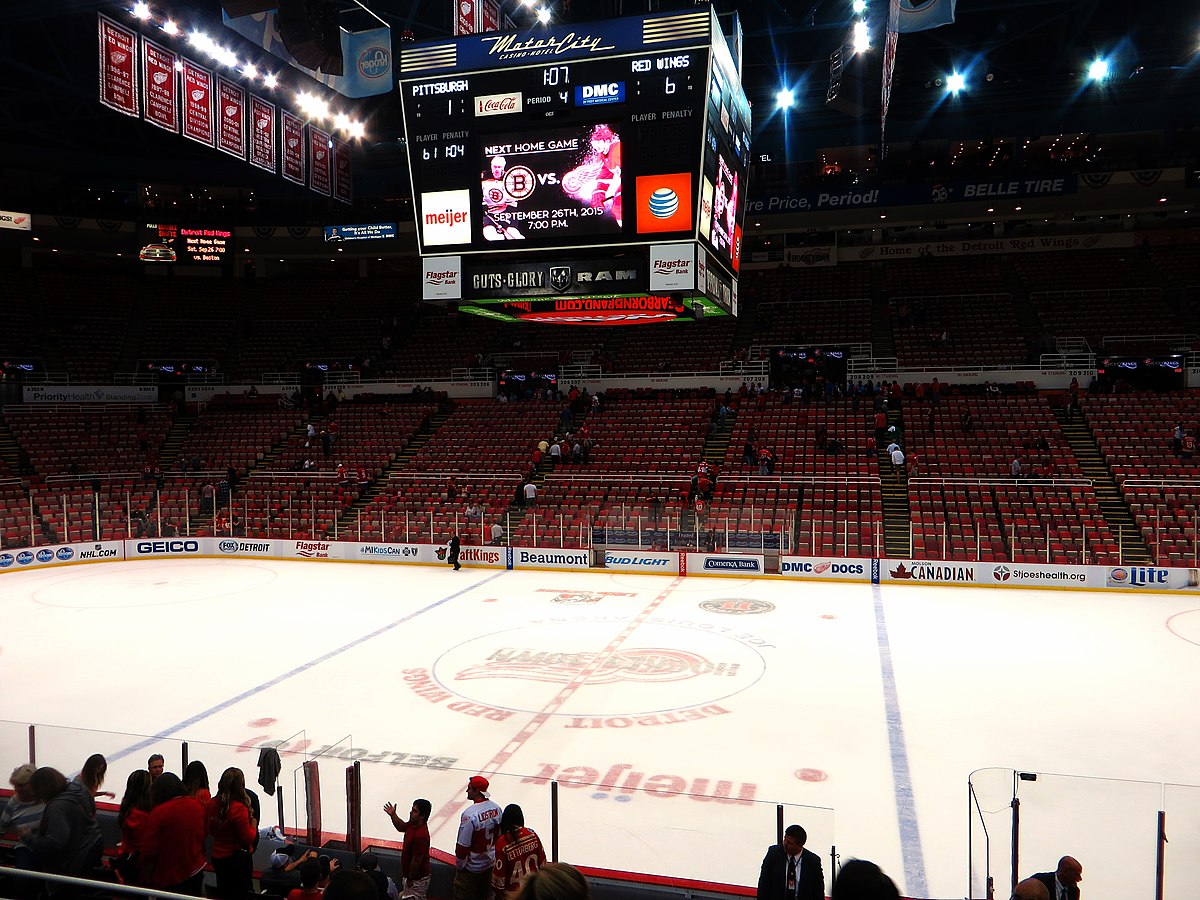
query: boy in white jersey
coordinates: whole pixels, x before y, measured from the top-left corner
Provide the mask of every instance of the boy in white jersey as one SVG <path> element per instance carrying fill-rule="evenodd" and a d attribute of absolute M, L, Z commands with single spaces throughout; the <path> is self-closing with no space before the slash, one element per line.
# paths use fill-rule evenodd
<path fill-rule="evenodd" d="M 476 775 L 469 778 L 466 793 L 472 804 L 461 815 L 456 847 L 457 872 L 453 884 L 454 900 L 485 900 L 490 892 L 490 881 L 495 859 L 495 847 L 502 811 L 498 804 L 488 799 L 489 782 L 484 776 Z"/>

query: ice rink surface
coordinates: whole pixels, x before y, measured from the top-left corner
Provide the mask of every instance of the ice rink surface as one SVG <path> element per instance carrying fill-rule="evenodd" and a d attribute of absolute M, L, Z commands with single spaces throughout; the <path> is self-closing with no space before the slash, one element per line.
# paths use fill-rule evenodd
<path fill-rule="evenodd" d="M 783 803 L 785 823 L 801 822 L 831 879 L 831 853 L 876 860 L 911 897 L 983 897 L 987 832 L 998 896 L 1007 896 L 1013 784 L 1021 801 L 1021 875 L 1052 868 L 1063 853 L 1081 859 L 1087 900 L 1153 896 L 1157 810 L 1168 810 L 1167 897 L 1187 897 L 1200 873 L 1200 742 L 1192 700 L 1200 691 L 1200 605 L 1194 595 L 871 586 L 781 580 L 435 568 L 413 566 L 209 559 L 86 565 L 0 575 L 0 767 L 25 761 L 28 723 L 37 723 L 38 762 L 74 773 L 92 751 L 110 758 L 108 788 L 120 795 L 126 775 L 157 750 L 177 772 L 183 739 L 216 782 L 225 766 L 238 765 L 254 783 L 260 745 L 280 745 L 286 825 L 305 823 L 297 770 L 306 757 L 320 761 L 325 832 L 345 832 L 344 771 L 355 758 L 363 763 L 363 834 L 397 839 L 381 809 L 385 800 L 431 799 L 434 846 L 451 853 L 467 775 L 491 775 L 493 800 L 523 805 L 527 822 L 550 844 L 551 782 L 558 782 L 560 858 L 580 865 L 752 885 Z M 974 776 L 978 814 L 968 841 L 968 778 Z M 1013 779 L 1016 771 L 1039 773 L 1037 782 Z"/>

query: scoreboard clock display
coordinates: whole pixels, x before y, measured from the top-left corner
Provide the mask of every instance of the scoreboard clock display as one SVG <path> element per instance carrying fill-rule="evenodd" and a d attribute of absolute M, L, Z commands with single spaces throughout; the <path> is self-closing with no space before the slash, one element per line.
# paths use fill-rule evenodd
<path fill-rule="evenodd" d="M 679 13 L 457 38 L 405 47 L 400 58 L 400 88 L 422 256 L 614 247 L 701 239 L 728 268 L 744 211 L 750 115 L 716 16 L 707 7 Z M 700 209 L 707 189 L 708 207 Z"/>

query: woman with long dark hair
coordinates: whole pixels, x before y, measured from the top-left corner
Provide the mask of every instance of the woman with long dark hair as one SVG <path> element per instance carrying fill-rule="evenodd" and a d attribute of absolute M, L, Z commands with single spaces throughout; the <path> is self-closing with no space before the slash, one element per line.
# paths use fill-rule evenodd
<path fill-rule="evenodd" d="M 235 766 L 225 770 L 220 779 L 216 796 L 210 800 L 207 810 L 209 832 L 212 836 L 212 863 L 216 876 L 218 896 L 227 900 L 241 900 L 251 892 L 253 870 L 252 851 L 257 825 L 246 790 L 244 773 Z"/>
<path fill-rule="evenodd" d="M 145 825 L 141 843 L 142 861 L 140 875 L 146 885 L 175 893 L 201 896 L 205 865 L 204 843 L 206 836 L 206 808 L 193 796 L 187 794 L 178 776 L 168 772 L 156 778 L 151 788 L 152 809 Z"/>
<path fill-rule="evenodd" d="M 206 807 L 211 798 L 209 778 L 205 765 L 200 760 L 193 760 L 185 768 L 183 778 L 183 785 L 187 794 L 196 798 L 200 803 Z"/>
<path fill-rule="evenodd" d="M 126 884 L 140 884 L 139 868 L 141 859 L 141 845 L 143 834 L 151 809 L 150 796 L 151 776 L 147 770 L 136 770 L 128 776 L 125 793 L 120 804 L 117 821 L 122 836 L 120 852 L 113 865 Z"/>
<path fill-rule="evenodd" d="M 537 834 L 525 826 L 522 808 L 515 804 L 509 804 L 503 811 L 499 827 L 500 833 L 495 846 L 495 864 L 493 869 L 491 886 L 495 900 L 514 899 L 526 880 L 546 862 L 546 853 Z"/>

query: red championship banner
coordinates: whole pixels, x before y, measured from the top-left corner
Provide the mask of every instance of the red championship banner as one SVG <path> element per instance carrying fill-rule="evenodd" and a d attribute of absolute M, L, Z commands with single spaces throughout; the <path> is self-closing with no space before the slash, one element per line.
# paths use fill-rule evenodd
<path fill-rule="evenodd" d="M 309 177 L 309 188 L 318 193 L 328 196 L 331 190 L 331 164 L 330 133 L 309 125 L 310 162 Z"/>
<path fill-rule="evenodd" d="M 213 107 L 213 74 L 209 71 L 184 58 L 182 74 L 184 109 L 182 129 L 184 136 L 208 146 L 214 146 Z"/>
<path fill-rule="evenodd" d="M 273 173 L 276 169 L 276 142 L 275 105 L 254 95 L 250 95 L 249 152 L 249 162 L 255 166 Z"/>
<path fill-rule="evenodd" d="M 282 147 L 281 151 L 282 165 L 281 175 L 286 179 L 301 185 L 305 184 L 305 162 L 307 148 L 305 142 L 304 121 L 285 110 L 280 110 Z"/>
<path fill-rule="evenodd" d="M 461 36 L 473 34 L 476 30 L 477 11 L 476 6 L 476 0 L 459 0 L 456 4 L 457 12 L 454 35 Z"/>
<path fill-rule="evenodd" d="M 100 102 L 107 107 L 131 116 L 139 116 L 139 101 L 137 83 L 137 34 L 100 14 L 99 19 L 99 80 Z"/>
<path fill-rule="evenodd" d="M 348 205 L 353 203 L 352 175 L 351 166 L 351 149 L 349 143 L 342 141 L 335 141 L 333 152 L 333 198 Z"/>
<path fill-rule="evenodd" d="M 142 81 L 144 117 L 150 123 L 174 133 L 179 133 L 178 88 L 178 79 L 175 67 L 178 57 L 175 53 L 143 37 L 141 44 L 142 48 Z"/>
<path fill-rule="evenodd" d="M 244 160 L 246 156 L 246 93 L 242 87 L 219 76 L 217 80 L 217 106 L 218 116 L 217 149 Z"/>

